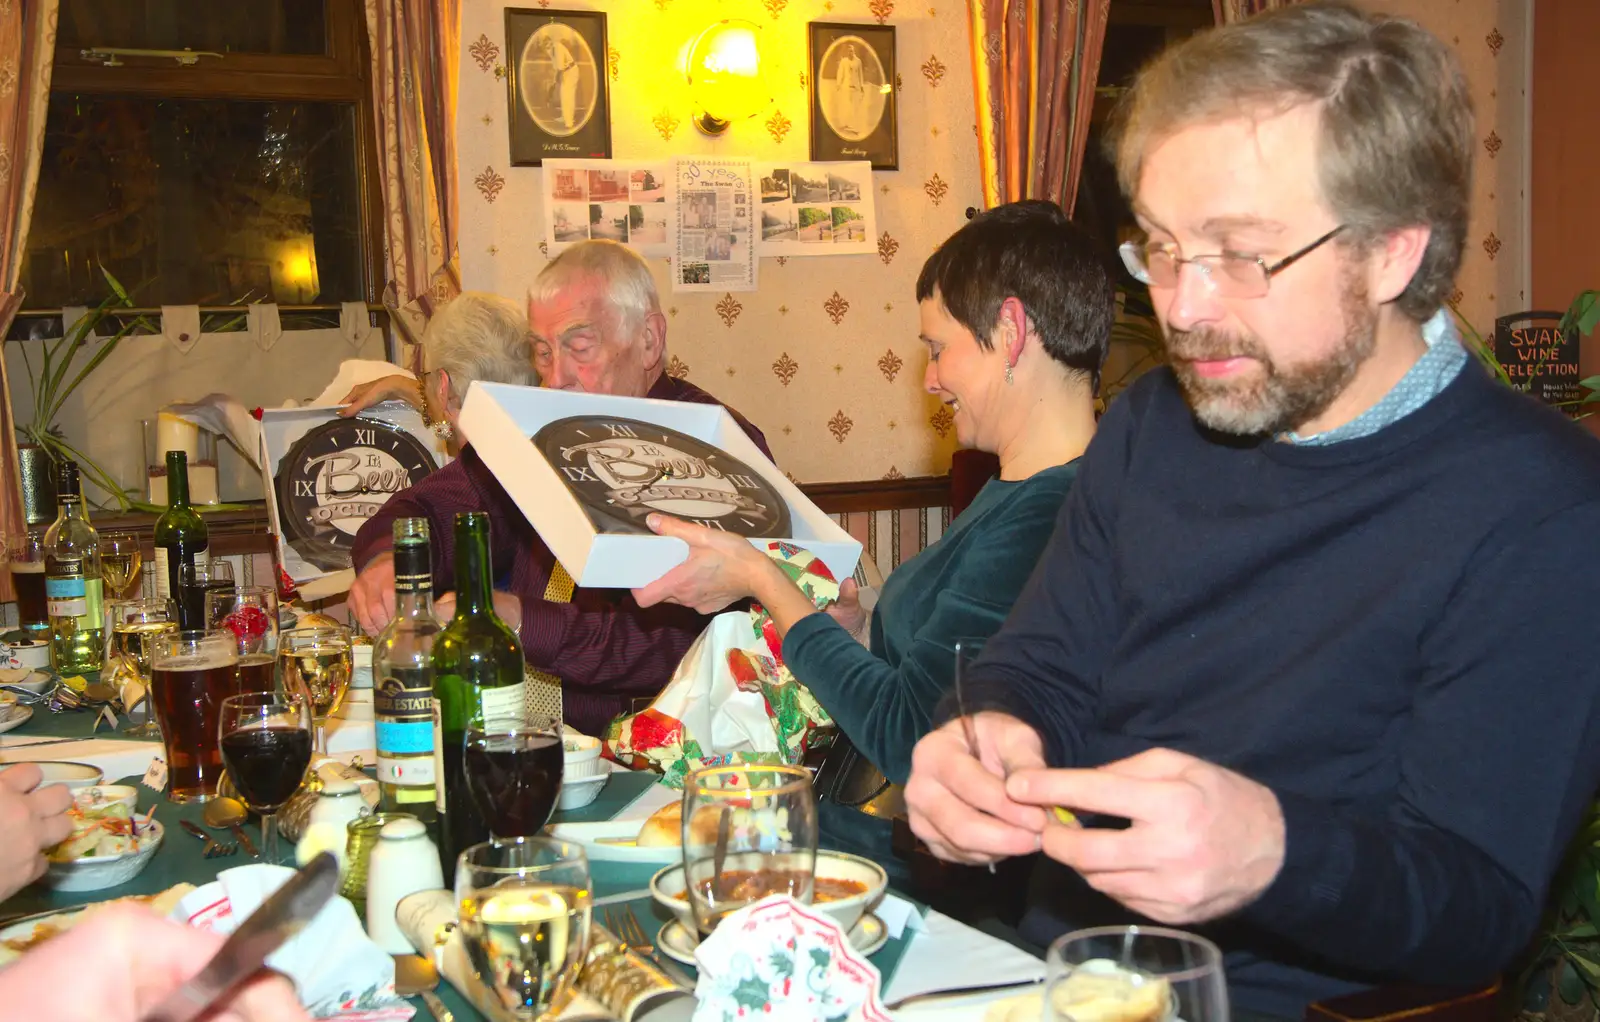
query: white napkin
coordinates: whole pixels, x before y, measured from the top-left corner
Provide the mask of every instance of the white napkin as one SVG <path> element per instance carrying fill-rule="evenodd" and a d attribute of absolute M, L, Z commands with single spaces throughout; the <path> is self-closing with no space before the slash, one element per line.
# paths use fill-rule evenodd
<path fill-rule="evenodd" d="M 326 407 L 339 406 L 348 393 L 357 385 L 392 375 L 400 375 L 414 378 L 415 374 L 401 366 L 381 360 L 348 359 L 341 362 L 337 375 L 316 398 L 309 402 L 307 407 Z"/>
<path fill-rule="evenodd" d="M 335 896 L 301 931 L 266 958 L 266 965 L 287 976 L 293 983 L 303 1005 L 314 1018 L 333 1019 L 359 1012 L 363 1022 L 406 1022 L 416 1010 L 394 992 L 394 959 L 369 939 L 353 907 L 344 897 Z M 188 894 L 172 913 L 172 918 L 212 932 L 230 933 L 295 873 L 287 867 L 253 864 L 219 872 L 217 880 Z"/>
<path fill-rule="evenodd" d="M 921 930 L 913 935 L 884 996 L 886 1002 L 920 993 L 960 987 L 1043 980 L 1046 971 L 1043 961 L 1005 942 L 974 929 L 931 909 L 924 918 Z"/>

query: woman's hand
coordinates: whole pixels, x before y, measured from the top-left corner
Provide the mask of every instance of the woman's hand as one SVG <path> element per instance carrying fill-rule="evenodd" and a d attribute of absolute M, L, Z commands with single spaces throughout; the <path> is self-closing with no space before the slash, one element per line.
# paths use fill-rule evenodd
<path fill-rule="evenodd" d="M 653 583 L 632 591 L 641 608 L 667 602 L 690 607 L 702 614 L 713 614 L 740 600 L 759 595 L 763 572 L 783 572 L 742 536 L 690 523 L 667 515 L 651 514 L 646 522 L 656 534 L 684 540 L 689 546 L 689 557 Z M 793 588 L 785 576 L 783 582 Z"/>
<path fill-rule="evenodd" d="M 344 417 L 351 417 L 369 407 L 387 400 L 401 400 L 420 411 L 425 409 L 420 381 L 408 375 L 393 374 L 355 386 L 343 400 L 339 414 Z"/>
<path fill-rule="evenodd" d="M 855 638 L 865 642 L 865 634 L 871 615 L 859 602 L 859 588 L 853 579 L 848 578 L 841 582 L 837 600 L 826 609 L 826 613 Z"/>

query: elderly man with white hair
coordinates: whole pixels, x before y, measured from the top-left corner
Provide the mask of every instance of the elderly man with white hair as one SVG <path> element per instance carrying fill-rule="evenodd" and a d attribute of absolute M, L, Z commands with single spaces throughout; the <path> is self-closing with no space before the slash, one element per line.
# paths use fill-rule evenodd
<path fill-rule="evenodd" d="M 588 734 L 601 734 L 612 717 L 629 710 L 634 698 L 656 696 L 708 619 L 688 608 L 666 605 L 641 609 L 627 590 L 578 589 L 469 444 L 455 462 L 393 498 L 360 530 L 352 550 L 358 573 L 349 601 L 363 627 L 375 634 L 393 615 L 392 519 L 423 516 L 430 520 L 436 592 L 454 587 L 453 520 L 458 512 L 483 511 L 489 514 L 497 612 L 519 630 L 529 666 L 560 679 L 565 722 Z M 712 404 L 722 403 L 693 384 L 667 375 L 666 322 L 649 268 L 637 253 L 612 241 L 585 241 L 567 249 L 547 265 L 530 288 L 528 311 L 534 366 L 543 386 L 584 392 Z M 771 455 L 760 431 L 731 407 L 728 411 L 763 452 Z"/>

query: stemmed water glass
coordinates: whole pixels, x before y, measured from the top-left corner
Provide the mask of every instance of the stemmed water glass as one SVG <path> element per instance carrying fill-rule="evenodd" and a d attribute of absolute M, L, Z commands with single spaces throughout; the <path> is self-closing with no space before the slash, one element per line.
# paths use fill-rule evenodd
<path fill-rule="evenodd" d="M 1154 926 L 1123 925 L 1092 928 L 1066 934 L 1054 942 L 1047 951 L 1046 1019 L 1073 1022 L 1075 1004 L 1116 1000 L 1124 1007 L 1116 1016 L 1129 1022 L 1229 1022 L 1229 1007 L 1221 952 L 1214 943 L 1191 933 Z"/>
<path fill-rule="evenodd" d="M 275 589 L 263 586 L 240 586 L 235 588 L 210 590 L 205 593 L 206 628 L 231 633 L 238 644 L 241 691 L 270 692 L 274 690 L 274 673 L 278 631 L 278 607 Z"/>
<path fill-rule="evenodd" d="M 156 636 L 178 630 L 177 613 L 174 602 L 164 597 L 113 603 L 109 609 L 111 620 L 112 652 L 135 664 L 139 678 L 146 690 L 144 722 L 124 729 L 123 733 L 133 737 L 159 738 L 161 732 L 153 715 L 154 695 L 152 669 L 152 654 Z"/>
<path fill-rule="evenodd" d="M 316 725 L 316 752 L 327 755 L 327 720 L 337 712 L 349 687 L 352 668 L 351 637 L 349 629 L 339 626 L 320 626 L 284 631 L 279 638 L 279 658 L 283 671 L 282 686 L 289 691 L 302 690 L 308 695 Z"/>
<path fill-rule="evenodd" d="M 688 775 L 683 788 L 683 857 L 688 895 L 700 936 L 708 935 L 722 918 L 772 894 L 785 894 L 805 904 L 812 900 L 815 861 L 818 839 L 816 810 L 810 775 L 803 766 L 724 766 L 701 769 Z"/>
<path fill-rule="evenodd" d="M 311 759 L 312 741 L 312 720 L 308 701 L 302 695 L 283 696 L 273 692 L 249 692 L 227 697 L 222 703 L 218 725 L 222 760 L 231 781 L 249 808 L 261 816 L 263 863 L 278 864 L 280 860 L 274 814 L 295 794 L 304 778 Z"/>
<path fill-rule="evenodd" d="M 573 986 L 587 950 L 591 921 L 592 890 L 587 859 L 581 846 L 549 838 L 521 837 L 490 840 L 467 848 L 458 859 L 455 885 L 461 934 L 473 971 L 515 1019 L 530 1021 L 554 1016 L 553 1006 L 565 1002 L 564 992 Z"/>
<path fill-rule="evenodd" d="M 564 752 L 561 724 L 555 717 L 504 717 L 471 724 L 466 731 L 463 758 L 466 785 L 473 801 L 495 837 L 535 836 L 545 824 L 553 811 L 563 780 Z"/>

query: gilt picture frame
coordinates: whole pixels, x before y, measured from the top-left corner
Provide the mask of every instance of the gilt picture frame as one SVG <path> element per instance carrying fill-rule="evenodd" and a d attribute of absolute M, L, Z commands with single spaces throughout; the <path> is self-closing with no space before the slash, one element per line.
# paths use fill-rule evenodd
<path fill-rule="evenodd" d="M 510 163 L 514 166 L 540 166 L 545 158 L 610 158 L 612 153 L 608 77 L 607 15 L 594 11 L 509 8 L 505 9 Z"/>
<path fill-rule="evenodd" d="M 895 27 L 887 25 L 813 22 L 808 24 L 808 83 L 810 118 L 810 160 L 815 161 L 869 161 L 873 170 L 898 170 L 898 111 Z"/>

